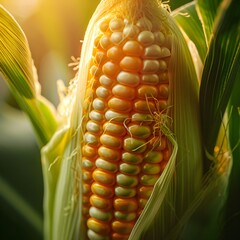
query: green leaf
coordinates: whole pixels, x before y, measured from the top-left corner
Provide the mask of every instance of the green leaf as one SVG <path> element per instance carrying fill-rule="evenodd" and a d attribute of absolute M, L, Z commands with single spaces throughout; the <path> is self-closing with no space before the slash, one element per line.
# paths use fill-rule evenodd
<path fill-rule="evenodd" d="M 218 10 L 219 5 L 220 7 L 221 2 L 225 2 L 221 0 L 210 0 L 212 1 L 206 0 L 198 0 L 196 1 L 197 3 L 196 8 L 197 10 L 203 26 L 203 29 L 204 31 L 207 44 L 208 45 L 210 38 L 212 35 L 212 30 L 214 25 L 215 17 L 217 16 Z"/>
<path fill-rule="evenodd" d="M 192 1 L 193 0 L 170 0 L 169 3 L 169 4 L 171 8 L 171 10 L 174 10 L 184 5 L 185 4 L 186 4 Z"/>
<path fill-rule="evenodd" d="M 18 24 L 14 19 L 9 12 L 0 5 L 0 60 L 0 71 L 6 79 L 9 85 L 17 89 L 20 94 L 27 98 L 32 98 L 36 93 L 36 92 L 33 80 L 33 67 L 31 55 L 26 37 L 22 30 Z"/>
<path fill-rule="evenodd" d="M 239 68 L 237 79 L 238 79 L 235 84 L 231 98 L 228 108 L 229 116 L 229 136 L 230 144 L 232 151 L 233 164 L 228 187 L 228 196 L 225 209 L 225 219 L 227 219 L 223 226 L 222 231 L 222 236 L 224 236 L 224 239 L 233 239 L 239 235 L 239 221 L 240 217 L 238 213 L 240 212 L 240 204 L 239 206 L 240 198 L 240 183 L 239 179 L 240 173 L 240 166 L 239 162 L 240 156 L 240 100 L 239 96 L 240 82 L 240 70 Z"/>
<path fill-rule="evenodd" d="M 207 51 L 207 47 L 201 22 L 199 19 L 196 9 L 196 2 L 192 2 L 184 5 L 172 12 L 172 15 L 175 19 L 182 30 L 187 36 L 195 45 L 197 49 L 202 62 L 204 62 L 206 55 Z"/>
<path fill-rule="evenodd" d="M 200 98 L 201 118 L 203 130 L 203 140 L 205 149 L 208 154 L 213 155 L 213 151 L 216 143 L 220 126 L 223 120 L 223 117 L 231 95 L 233 91 L 234 84 L 237 80 L 237 74 L 240 64 L 240 26 L 239 3 L 237 0 L 233 0 L 229 5 L 221 5 L 221 11 L 219 11 L 213 28 L 212 37 L 210 43 L 209 53 L 208 54 L 203 71 L 201 88 L 200 89 Z M 225 4 L 228 1 L 224 1 Z"/>
<path fill-rule="evenodd" d="M 37 75 L 32 60 L 28 44 L 25 36 L 21 28 L 9 12 L 0 5 L 0 49 L 1 47 L 0 56 L 0 71 L 7 82 L 13 95 L 15 98 L 19 106 L 26 112 L 32 123 L 39 141 L 40 145 L 46 144 L 52 136 L 57 127 L 56 111 L 52 105 L 42 96 L 40 94 L 39 84 L 37 79 Z"/>

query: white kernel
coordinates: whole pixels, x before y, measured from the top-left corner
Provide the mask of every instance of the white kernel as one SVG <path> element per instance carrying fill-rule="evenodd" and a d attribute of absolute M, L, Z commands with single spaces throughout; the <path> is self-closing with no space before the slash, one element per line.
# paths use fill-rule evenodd
<path fill-rule="evenodd" d="M 111 87 L 113 84 L 113 80 L 106 76 L 107 75 L 102 75 L 99 79 L 100 83 L 104 86 L 107 87 Z"/>
<path fill-rule="evenodd" d="M 109 36 L 107 35 L 103 35 L 100 40 L 100 46 L 104 49 L 106 50 L 107 49 L 111 46 L 111 42 Z"/>
<path fill-rule="evenodd" d="M 154 41 L 154 36 L 152 32 L 148 31 L 143 31 L 139 33 L 138 37 L 138 41 L 145 46 L 151 45 Z"/>
<path fill-rule="evenodd" d="M 156 43 L 160 45 L 162 45 L 165 41 L 165 36 L 162 32 L 158 31 L 154 33 Z"/>
<path fill-rule="evenodd" d="M 144 60 L 143 63 L 143 67 L 142 72 L 145 73 L 156 73 L 159 69 L 159 61 L 155 60 Z"/>
<path fill-rule="evenodd" d="M 124 23 L 122 19 L 118 18 L 114 19 L 112 19 L 109 24 L 109 27 L 112 32 L 122 31 L 124 27 Z"/>
<path fill-rule="evenodd" d="M 142 82 L 145 84 L 150 84 L 155 85 L 159 83 L 159 78 L 157 74 L 143 74 L 142 77 Z"/>
<path fill-rule="evenodd" d="M 167 69 L 167 65 L 166 61 L 162 60 L 159 60 L 159 70 L 162 71 L 168 70 Z"/>
<path fill-rule="evenodd" d="M 99 141 L 98 137 L 88 132 L 84 134 L 84 142 L 87 144 L 93 145 L 97 145 L 99 142 Z"/>
<path fill-rule="evenodd" d="M 103 121 L 104 117 L 104 115 L 98 112 L 93 110 L 93 112 L 92 110 L 89 114 L 90 119 L 94 121 L 101 122 Z"/>
<path fill-rule="evenodd" d="M 123 41 L 123 36 L 122 32 L 113 32 L 111 35 L 110 39 L 113 44 L 120 45 Z"/>
<path fill-rule="evenodd" d="M 110 94 L 109 90 L 104 87 L 101 86 L 97 88 L 96 91 L 96 95 L 101 98 L 108 98 Z"/>
<path fill-rule="evenodd" d="M 162 53 L 162 50 L 158 45 L 154 44 L 152 45 L 151 45 L 145 48 L 144 53 L 144 57 L 151 58 L 160 58 Z"/>
<path fill-rule="evenodd" d="M 139 84 L 140 80 L 140 78 L 138 74 L 126 72 L 125 71 L 121 71 L 118 75 L 117 77 L 117 81 L 121 84 L 126 85 L 131 87 L 135 87 Z"/>
<path fill-rule="evenodd" d="M 98 98 L 96 98 L 95 100 L 94 98 L 93 104 L 92 104 L 94 109 L 99 111 L 103 111 L 105 108 L 106 107 L 105 102 Z"/>
<path fill-rule="evenodd" d="M 161 50 L 161 56 L 162 58 L 169 57 L 171 54 L 169 49 L 165 47 L 164 46 Z"/>
<path fill-rule="evenodd" d="M 101 129 L 100 125 L 92 121 L 88 121 L 86 125 L 86 129 L 90 132 L 94 133 L 98 133 L 102 130 Z"/>

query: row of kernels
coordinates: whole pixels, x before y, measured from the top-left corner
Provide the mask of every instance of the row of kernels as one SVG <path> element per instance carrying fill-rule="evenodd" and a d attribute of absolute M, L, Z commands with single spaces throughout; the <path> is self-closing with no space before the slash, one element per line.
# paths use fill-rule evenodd
<path fill-rule="evenodd" d="M 149 99 L 147 101 L 142 99 L 135 102 L 134 101 L 133 109 L 139 113 L 143 113 L 152 115 L 156 112 L 159 112 L 167 108 L 168 106 L 168 99 L 162 99 L 157 101 L 157 102 L 150 100 L 153 97 L 148 97 Z"/>
<path fill-rule="evenodd" d="M 110 231 L 110 227 L 106 227 L 108 226 L 103 224 L 95 220 L 90 219 L 88 223 L 89 230 L 88 231 L 88 236 L 90 240 L 109 240 L 110 238 L 108 234 Z M 134 222 L 128 222 L 114 221 L 111 225 L 111 227 L 114 232 L 111 237 L 112 240 L 127 240 L 132 229 L 134 225 Z"/>
<path fill-rule="evenodd" d="M 144 100 L 140 99 L 142 100 L 138 100 L 134 102 L 134 110 L 139 113 L 144 113 L 149 114 L 147 113 L 153 114 L 154 111 L 156 111 L 156 106 L 155 102 L 148 100 L 149 101 Z"/>
<path fill-rule="evenodd" d="M 123 33 L 125 37 L 130 39 L 134 38 L 138 35 L 140 31 L 145 31 L 151 33 L 152 33 L 153 27 L 151 22 L 148 18 L 145 17 L 139 18 L 136 23 L 137 24 L 129 24 L 128 20 L 126 19 L 119 18 L 111 19 L 109 22 L 109 19 L 105 19 L 99 23 L 99 28 L 102 33 L 111 32 L 123 32 Z M 154 36 L 155 41 L 161 43 L 159 44 L 163 44 L 165 40 L 165 36 L 162 31 L 156 31 L 153 36 Z"/>
<path fill-rule="evenodd" d="M 117 79 L 118 83 L 121 83 L 116 85 L 115 85 L 112 90 L 115 95 L 118 94 L 118 90 L 120 91 L 119 96 L 122 97 L 124 96 L 124 91 L 127 91 L 128 94 L 125 94 L 125 97 L 132 99 L 135 97 L 135 93 L 134 88 L 140 84 L 140 82 L 147 85 L 156 85 L 160 83 L 168 83 L 168 76 L 166 72 L 163 72 L 158 75 L 156 74 L 143 74 L 141 80 L 139 75 L 135 73 L 125 72 L 127 71 L 122 71 L 118 74 Z M 100 77 L 100 82 L 105 86 L 110 85 L 109 83 L 111 80 L 103 78 L 101 82 L 101 78 Z"/>
<path fill-rule="evenodd" d="M 169 94 L 169 88 L 168 84 L 161 84 L 159 87 L 155 86 L 143 85 L 137 89 L 137 94 L 140 99 L 146 99 L 147 97 L 152 98 L 168 98 Z"/>
<path fill-rule="evenodd" d="M 147 31 L 140 33 L 139 38 L 140 42 L 139 42 L 135 40 L 130 40 L 126 41 L 122 47 L 120 46 L 112 46 L 110 42 L 111 41 L 116 44 L 119 45 L 122 40 L 122 36 L 121 33 L 113 33 L 110 39 L 106 36 L 103 36 L 100 40 L 100 45 L 105 49 L 103 50 L 107 50 L 107 54 L 103 53 L 105 52 L 101 50 L 94 50 L 96 51 L 94 60 L 96 64 L 101 66 L 106 60 L 106 55 L 111 60 L 118 63 L 123 58 L 124 54 L 128 56 L 137 57 L 141 57 L 145 58 L 154 59 L 166 58 L 170 56 L 171 54 L 170 50 L 166 47 L 161 47 L 157 44 L 153 43 L 153 39 L 154 35 L 151 33 L 147 33 L 152 35 L 153 37 L 149 39 L 150 38 L 143 38 L 140 36 L 145 36 L 146 32 Z M 142 46 L 142 44 L 147 46 L 146 47 Z"/>
<path fill-rule="evenodd" d="M 158 74 L 153 73 L 147 74 L 143 74 L 141 80 L 141 81 L 143 84 L 152 85 L 156 85 L 160 83 L 168 83 L 168 73 L 166 72 L 161 72 Z"/>
<path fill-rule="evenodd" d="M 140 72 L 144 74 L 148 73 L 158 73 L 162 71 L 166 71 L 168 68 L 167 62 L 166 61 L 162 59 L 158 60 L 154 59 L 146 59 L 142 60 L 140 57 L 126 56 L 120 61 L 120 66 L 123 71 L 131 72 L 132 73 L 136 73 Z M 119 69 L 112 66 L 111 69 L 112 70 L 108 72 L 103 70 L 104 74 L 111 74 L 114 76 L 117 74 Z M 94 76 L 99 76 L 99 75 L 101 72 L 101 70 L 94 69 Z"/>
<path fill-rule="evenodd" d="M 156 44 L 153 44 L 149 46 L 144 49 L 143 58 L 154 59 L 166 58 L 170 56 L 171 54 L 169 49 L 165 47 L 160 47 L 160 46 Z"/>

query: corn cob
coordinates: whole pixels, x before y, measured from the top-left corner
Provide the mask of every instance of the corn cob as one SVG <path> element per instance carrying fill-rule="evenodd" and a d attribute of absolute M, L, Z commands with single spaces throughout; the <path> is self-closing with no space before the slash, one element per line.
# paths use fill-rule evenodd
<path fill-rule="evenodd" d="M 100 20 L 94 35 L 92 57 L 88 68 L 86 90 L 84 99 L 83 110 L 84 119 L 82 123 L 83 138 L 82 145 L 82 218 L 86 225 L 88 238 L 92 240 L 105 239 L 128 239 L 134 225 L 151 194 L 155 183 L 163 171 L 171 154 L 171 145 L 164 134 L 163 127 L 169 127 L 171 100 L 171 84 L 169 80 L 168 62 L 171 57 L 171 39 L 169 29 L 141 13 L 133 15 L 125 16 L 124 11 L 118 11 L 114 14 L 109 14 Z M 137 3 L 141 1 L 132 1 Z"/>

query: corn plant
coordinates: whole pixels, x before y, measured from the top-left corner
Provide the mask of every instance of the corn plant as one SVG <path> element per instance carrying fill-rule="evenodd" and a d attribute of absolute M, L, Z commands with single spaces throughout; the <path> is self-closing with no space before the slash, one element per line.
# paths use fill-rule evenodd
<path fill-rule="evenodd" d="M 239 4 L 237 0 L 195 0 L 173 11 L 167 3 L 155 0 L 101 0 L 89 23 L 84 39 L 79 62 L 76 64 L 78 71 L 67 87 L 59 90 L 61 101 L 56 109 L 42 94 L 26 37 L 17 22 L 5 8 L 0 8 L 0 44 L 1 49 L 0 70 L 20 107 L 29 116 L 41 148 L 41 160 L 44 184 L 44 239 L 51 240 L 87 239 L 94 240 L 185 239 L 220 239 L 225 235 L 223 222 L 234 215 L 227 206 L 231 201 L 231 195 L 239 175 L 238 167 L 239 153 L 239 110 L 240 104 L 238 93 L 240 86 L 240 25 Z"/>

